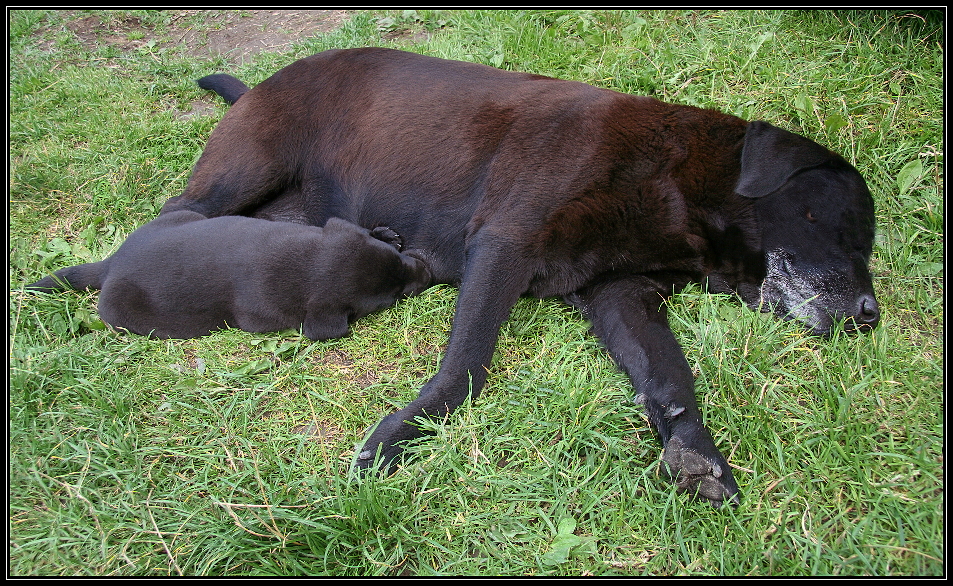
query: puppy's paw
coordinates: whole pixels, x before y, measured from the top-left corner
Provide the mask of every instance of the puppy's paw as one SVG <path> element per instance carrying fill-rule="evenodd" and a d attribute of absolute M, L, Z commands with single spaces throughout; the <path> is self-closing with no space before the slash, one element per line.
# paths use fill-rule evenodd
<path fill-rule="evenodd" d="M 403 239 L 397 233 L 387 226 L 380 226 L 370 230 L 371 236 L 392 246 L 399 251 L 403 248 Z"/>
<path fill-rule="evenodd" d="M 727 502 L 735 506 L 740 503 L 739 489 L 726 461 L 719 453 L 717 457 L 706 456 L 686 445 L 678 436 L 672 436 L 665 447 L 661 467 L 674 481 L 678 491 L 691 493 L 698 498 L 702 498 L 717 506 Z"/>

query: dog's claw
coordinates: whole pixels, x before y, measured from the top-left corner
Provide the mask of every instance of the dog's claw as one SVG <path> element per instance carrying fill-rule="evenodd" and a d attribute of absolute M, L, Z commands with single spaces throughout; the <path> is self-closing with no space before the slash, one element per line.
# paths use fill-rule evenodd
<path fill-rule="evenodd" d="M 369 231 L 371 236 L 392 246 L 399 251 L 403 248 L 403 239 L 400 235 L 390 228 L 386 226 L 379 226 Z"/>
<path fill-rule="evenodd" d="M 664 450 L 662 464 L 663 469 L 674 481 L 679 492 L 687 492 L 719 506 L 726 501 L 737 507 L 740 502 L 738 487 L 731 473 L 718 462 L 686 446 L 680 438 L 672 436 Z"/>
<path fill-rule="evenodd" d="M 666 409 L 664 414 L 667 419 L 673 419 L 684 412 L 686 409 L 685 407 L 676 403 L 671 403 Z"/>
<path fill-rule="evenodd" d="M 361 449 L 353 463 L 353 471 L 361 477 L 365 476 L 375 469 L 380 473 L 387 475 L 390 471 L 388 466 L 375 466 L 377 453 L 373 450 L 369 449 Z"/>

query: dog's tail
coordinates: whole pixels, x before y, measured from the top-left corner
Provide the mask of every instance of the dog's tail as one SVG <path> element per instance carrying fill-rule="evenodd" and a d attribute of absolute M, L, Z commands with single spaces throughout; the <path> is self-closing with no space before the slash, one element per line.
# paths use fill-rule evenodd
<path fill-rule="evenodd" d="M 241 81 L 233 76 L 226 74 L 214 74 L 196 80 L 200 88 L 213 91 L 220 95 L 229 105 L 234 105 L 239 98 L 250 89 L 250 88 Z"/>
<path fill-rule="evenodd" d="M 93 289 L 101 289 L 106 271 L 106 261 L 87 263 L 61 269 L 53 274 L 26 286 L 27 290 L 43 292 L 53 292 L 66 289 L 78 290 Z"/>

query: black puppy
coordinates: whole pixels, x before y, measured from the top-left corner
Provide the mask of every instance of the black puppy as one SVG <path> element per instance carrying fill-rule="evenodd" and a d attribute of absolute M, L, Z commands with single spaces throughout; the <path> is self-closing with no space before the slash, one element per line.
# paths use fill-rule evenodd
<path fill-rule="evenodd" d="M 438 419 L 479 393 L 486 380 L 500 327 L 520 295 L 560 296 L 580 308 L 620 367 L 627 373 L 664 445 L 664 460 L 678 487 L 717 502 L 737 500 L 738 486 L 705 425 L 694 394 L 692 371 L 667 323 L 664 298 L 691 282 L 706 283 L 712 291 L 735 292 L 748 303 L 803 322 L 822 335 L 834 328 L 871 329 L 880 321 L 869 269 L 875 222 L 873 200 L 860 173 L 841 157 L 807 139 L 768 124 L 567 81 L 380 48 L 329 50 L 293 63 L 250 90 L 232 77 L 209 77 L 200 82 L 235 104 L 212 133 L 184 192 L 166 203 L 163 213 L 187 208 L 209 216 L 238 214 L 322 225 L 329 217 L 394 228 L 428 264 L 436 282 L 459 284 L 460 290 L 448 346 L 438 372 L 411 403 L 381 420 L 360 451 L 356 465 L 367 469 L 378 457 L 386 468 L 398 463 L 405 441 L 421 436 L 419 417 Z"/>
<path fill-rule="evenodd" d="M 102 289 L 97 310 L 105 323 L 140 334 L 163 338 L 193 338 L 221 328 L 234 327 L 255 333 L 302 327 L 304 335 L 317 341 L 347 335 L 349 322 L 393 304 L 399 298 L 419 293 L 430 284 L 430 272 L 421 260 L 398 252 L 399 236 L 384 226 L 370 231 L 340 219 L 330 218 L 323 228 L 235 216 L 209 219 L 195 212 L 181 211 L 162 215 L 133 232 L 112 256 L 100 262 L 71 266 L 26 287 L 31 290 L 50 291 L 61 289 Z"/>

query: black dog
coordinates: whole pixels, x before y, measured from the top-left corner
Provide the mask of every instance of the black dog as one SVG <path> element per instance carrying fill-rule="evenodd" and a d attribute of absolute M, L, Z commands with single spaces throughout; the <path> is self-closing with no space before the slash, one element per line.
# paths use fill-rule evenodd
<path fill-rule="evenodd" d="M 704 282 L 712 291 L 737 293 L 748 304 L 801 320 L 820 335 L 833 328 L 870 329 L 880 318 L 868 269 L 875 224 L 872 198 L 860 174 L 844 159 L 809 140 L 764 123 L 746 121 L 711 110 L 669 104 L 577 83 L 386 49 L 331 50 L 290 64 L 251 90 L 233 77 L 215 75 L 199 82 L 235 103 L 213 132 L 183 194 L 166 202 L 164 213 L 187 208 L 210 216 L 237 214 L 318 224 L 337 216 L 365 226 L 388 225 L 401 233 L 409 250 L 427 260 L 436 281 L 461 285 L 449 344 L 439 370 L 410 405 L 384 418 L 366 441 L 356 464 L 367 469 L 377 457 L 391 469 L 404 441 L 422 435 L 414 423 L 417 417 L 441 418 L 483 387 L 500 327 L 520 295 L 562 296 L 580 309 L 633 384 L 664 444 L 664 460 L 678 487 L 716 502 L 737 501 L 738 485 L 704 425 L 694 396 L 692 372 L 668 325 L 663 298 L 690 282 Z"/>
<path fill-rule="evenodd" d="M 134 231 L 113 255 L 103 261 L 64 268 L 26 288 L 41 291 L 64 289 L 101 289 L 98 310 L 104 322 L 140 334 L 163 338 L 193 338 L 230 326 L 253 332 L 267 332 L 303 326 L 304 336 L 317 340 L 341 337 L 349 332 L 349 322 L 390 305 L 403 296 L 416 294 L 430 285 L 430 274 L 422 260 L 398 253 L 399 236 L 385 226 L 369 231 L 338 218 L 329 219 L 323 228 L 234 216 L 209 219 L 195 212 L 184 210 L 165 214 Z"/>

